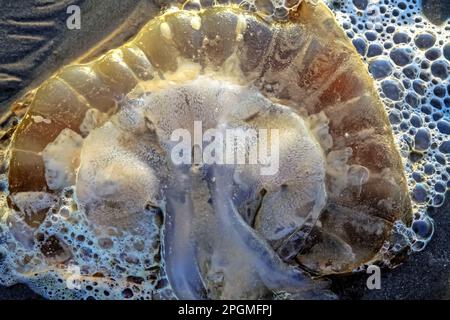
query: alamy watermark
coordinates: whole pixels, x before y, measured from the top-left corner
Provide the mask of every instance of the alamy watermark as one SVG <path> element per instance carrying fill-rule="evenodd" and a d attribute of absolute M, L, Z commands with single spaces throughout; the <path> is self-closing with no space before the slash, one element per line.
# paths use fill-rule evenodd
<path fill-rule="evenodd" d="M 186 164 L 189 165 L 195 164 L 200 165 L 204 164 L 211 165 L 258 165 L 260 170 L 260 175 L 275 175 L 279 169 L 279 129 L 273 129 L 232 128 L 222 129 L 215 128 L 209 129 L 203 132 L 202 121 L 194 121 L 194 127 L 193 138 L 190 131 L 186 129 L 176 129 L 171 133 L 170 141 L 174 144 L 171 150 L 171 160 L 176 165 Z"/>
<path fill-rule="evenodd" d="M 71 5 L 67 7 L 66 12 L 69 16 L 66 20 L 66 25 L 69 30 L 74 30 L 74 29 L 78 30 L 81 29 L 81 10 L 79 6 L 75 5 Z"/>
<path fill-rule="evenodd" d="M 366 285 L 369 290 L 380 289 L 381 289 L 381 270 L 379 266 L 373 265 L 369 265 L 366 271 L 367 274 L 370 274 L 366 281 Z"/>

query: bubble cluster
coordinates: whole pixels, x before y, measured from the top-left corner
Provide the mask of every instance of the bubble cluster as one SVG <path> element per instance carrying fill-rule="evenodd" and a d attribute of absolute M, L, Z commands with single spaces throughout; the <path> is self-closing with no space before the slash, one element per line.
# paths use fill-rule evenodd
<path fill-rule="evenodd" d="M 421 14 L 421 0 L 362 0 L 334 1 L 329 0 L 328 4 L 367 65 L 370 73 L 375 79 L 403 158 L 416 217 L 411 229 L 398 226 L 397 230 L 405 235 L 413 250 L 421 250 L 432 236 L 433 230 L 432 220 L 426 214 L 428 207 L 440 207 L 444 202 L 446 193 L 450 185 L 450 85 L 449 81 L 450 69 L 450 21 L 440 25 L 434 25 Z"/>
<path fill-rule="evenodd" d="M 8 285 L 21 281 L 29 284 L 32 289 L 43 294 L 46 298 L 69 299 L 109 299 L 154 298 L 155 287 L 165 286 L 165 279 L 161 271 L 160 242 L 161 212 L 151 212 L 150 234 L 136 235 L 113 227 L 96 229 L 90 228 L 86 214 L 77 208 L 74 186 L 63 189 L 59 197 L 60 201 L 52 209 L 36 231 L 34 239 L 20 239 L 0 227 L 0 268 L 3 284 Z M 21 221 L 9 221 L 12 229 L 17 228 Z M 14 255 L 6 254 L 5 250 L 14 251 Z M 7 219 L 5 212 L 1 212 L 3 219 Z M 8 266 L 17 266 L 9 270 Z M 70 259 L 70 264 L 63 264 Z M 2 202 L 7 200 L 2 196 Z M 148 207 L 149 211 L 155 210 Z"/>

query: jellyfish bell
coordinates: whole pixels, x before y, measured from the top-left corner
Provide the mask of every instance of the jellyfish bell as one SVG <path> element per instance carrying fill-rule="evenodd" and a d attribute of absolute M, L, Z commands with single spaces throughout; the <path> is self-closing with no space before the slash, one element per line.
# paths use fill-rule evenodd
<path fill-rule="evenodd" d="M 27 111 L 14 133 L 9 147 L 8 196 L 7 217 L 12 243 L 26 247 L 27 263 L 13 275 L 49 297 L 45 284 L 69 278 L 68 267 L 72 264 L 80 267 L 86 284 L 98 283 L 97 297 L 224 298 L 263 298 L 286 292 L 295 298 L 330 297 L 322 282 L 309 277 L 348 273 L 364 264 L 382 259 L 386 243 L 392 243 L 394 226 L 398 221 L 411 225 L 412 210 L 401 158 L 395 144 L 387 116 L 373 83 L 355 49 L 326 6 L 315 1 L 302 1 L 288 12 L 286 21 L 277 21 L 234 5 L 218 5 L 198 10 L 171 10 L 153 19 L 130 41 L 85 64 L 74 64 L 64 67 L 35 90 Z M 174 164 L 170 157 L 173 145 L 170 138 L 175 129 L 184 129 L 194 137 L 195 121 L 201 121 L 205 130 L 240 128 L 259 130 L 278 130 L 279 167 L 274 175 L 260 175 L 264 163 L 226 165 L 210 164 L 182 166 Z M 82 297 L 91 295 L 85 290 L 69 293 L 62 284 L 56 295 Z M 275 135 L 269 134 L 266 144 L 275 141 Z M 19 264 L 11 256 L 10 265 Z"/>

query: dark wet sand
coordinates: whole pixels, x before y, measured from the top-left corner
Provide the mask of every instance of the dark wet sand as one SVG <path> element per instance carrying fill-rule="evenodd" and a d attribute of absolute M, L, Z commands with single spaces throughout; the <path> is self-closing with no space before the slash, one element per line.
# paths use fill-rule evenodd
<path fill-rule="evenodd" d="M 34 86 L 57 70 L 62 65 L 75 59 L 102 39 L 105 34 L 110 34 L 122 24 L 127 17 L 133 17 L 133 23 L 122 27 L 122 37 L 126 37 L 134 33 L 146 18 L 154 14 L 156 7 L 149 1 L 123 0 L 119 1 L 111 0 L 65 0 L 41 8 L 40 21 L 49 22 L 50 27 L 35 29 L 22 26 L 18 29 L 16 21 L 28 23 L 35 12 L 35 5 L 44 1 L 36 0 L 22 0 L 2 4 L 0 11 L 0 110 L 27 89 Z M 450 201 L 448 198 L 444 206 L 434 211 L 431 215 L 434 219 L 436 228 L 434 237 L 424 251 L 413 255 L 402 265 L 394 270 L 382 270 L 381 290 L 367 290 L 366 285 L 367 274 L 357 274 L 338 278 L 333 281 L 333 289 L 343 299 L 450 299 Z M 39 299 L 39 297 L 24 285 L 18 285 L 8 288 L 0 287 L 0 299 Z M 65 26 L 66 13 L 64 8 L 73 3 L 80 5 L 82 13 L 82 30 L 68 30 Z M 26 41 L 22 41 L 9 37 L 6 31 L 11 35 L 11 28 L 19 33 L 34 36 Z M 437 23 L 441 17 L 449 16 L 449 3 L 446 8 L 435 11 L 434 18 Z M 425 9 L 440 5 L 440 0 L 424 0 Z M 157 2 L 163 4 L 163 0 Z"/>
<path fill-rule="evenodd" d="M 114 31 L 121 30 L 108 43 L 113 47 L 135 33 L 149 17 L 153 16 L 159 11 L 158 1 L 142 0 L 104 0 L 100 1 L 92 0 L 22 0 L 20 1 L 3 1 L 0 6 L 0 112 L 4 110 L 8 104 L 16 99 L 29 89 L 37 86 L 62 66 L 78 58 L 104 39 L 106 35 L 114 35 Z M 80 6 L 81 16 L 81 29 L 69 30 L 65 24 L 69 16 L 66 11 L 68 6 L 73 4 Z"/>
<path fill-rule="evenodd" d="M 422 0 L 423 10 L 423 14 L 432 22 L 438 25 L 443 24 L 446 20 L 450 18 L 450 1 L 444 0 Z"/>

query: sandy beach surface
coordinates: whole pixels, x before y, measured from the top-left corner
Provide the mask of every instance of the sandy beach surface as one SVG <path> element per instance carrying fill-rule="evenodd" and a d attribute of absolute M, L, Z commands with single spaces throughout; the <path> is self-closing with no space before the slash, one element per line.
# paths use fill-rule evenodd
<path fill-rule="evenodd" d="M 29 89 L 37 86 L 62 66 L 79 58 L 110 36 L 107 47 L 101 46 L 91 54 L 95 55 L 116 46 L 136 33 L 145 22 L 159 11 L 159 6 L 154 1 L 146 0 L 104 0 L 100 1 L 86 0 L 27 0 L 17 1 L 1 0 L 0 5 L 0 111 L 4 111 L 10 102 L 16 99 Z M 67 8 L 72 5 L 77 5 L 80 9 L 80 29 L 69 29 L 66 24 L 71 15 L 67 13 Z"/>

